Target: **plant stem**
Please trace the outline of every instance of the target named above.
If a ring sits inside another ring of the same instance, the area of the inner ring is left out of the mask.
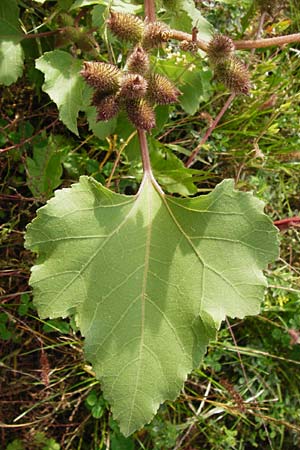
[[[148,22],[154,22],[156,19],[155,5],[154,0],[146,0],[144,1],[145,13],[145,18],[146,18]]]
[[[144,175],[148,175],[152,176],[152,172],[150,159],[149,154],[147,141],[146,134],[145,130],[139,129],[137,131],[140,145],[142,161],[143,167]]]
[[[279,46],[287,44],[296,42],[300,42],[300,33],[294,33],[296,34],[292,34],[288,35],[262,39],[252,40],[248,40],[234,41],[234,46],[235,44],[236,49],[240,50],[243,49],[263,48],[271,46]]]
[[[235,93],[232,93],[228,98],[221,110],[214,120],[211,125],[207,130],[200,142],[193,151],[185,164],[186,167],[189,167],[194,163],[197,156],[202,146],[203,146],[210,136],[227,110],[234,99],[236,95]]]
[[[58,28],[58,29],[50,31],[43,32],[37,33],[24,34],[23,37],[23,39],[33,39],[43,37],[51,36],[57,34],[64,29],[62,28]]]
[[[20,142],[8,147],[1,149],[0,150],[0,154],[15,149],[22,147],[25,144],[32,141],[34,138],[40,134],[45,130],[55,126],[59,120],[58,118],[31,136],[25,139]]]
[[[263,29],[264,24],[267,14],[266,12],[263,12],[260,17],[258,27],[256,34],[255,39],[256,40],[260,39]],[[253,50],[255,51],[255,47]]]
[[[198,39],[195,40],[193,39],[193,35],[188,33],[177,30],[172,29],[170,38],[176,40],[180,41],[184,41],[193,42],[197,44],[198,48],[206,52],[208,47],[208,45],[205,41]]]
[[[146,131],[138,128],[137,130],[140,147],[141,153],[142,162],[143,166],[144,178],[147,177],[154,179],[152,172],[151,165],[148,148],[146,133]],[[145,17],[149,22],[153,22],[156,18],[155,9],[155,4],[154,0],[144,0]]]
[[[296,42],[300,42],[300,33],[296,33],[288,35],[262,39],[252,40],[245,40],[233,41],[236,49],[239,50],[248,49],[263,48],[273,46],[279,46],[287,44]],[[187,33],[176,30],[171,30],[171,38],[180,41],[196,42],[199,49],[207,52],[208,45],[205,41],[199,40],[193,41],[193,37],[192,34]]]

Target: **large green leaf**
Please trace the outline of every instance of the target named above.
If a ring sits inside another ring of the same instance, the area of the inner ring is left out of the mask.
[[[121,430],[126,436],[149,422],[163,401],[177,396],[188,373],[200,363],[208,342],[215,334],[216,328],[225,315],[241,317],[258,313],[266,282],[261,270],[278,255],[277,232],[271,221],[263,212],[263,204],[250,194],[233,190],[233,181],[227,180],[218,185],[211,194],[195,198],[179,199],[166,196],[150,176],[145,176],[137,196],[125,196],[111,192],[91,178],[83,177],[71,188],[57,191],[55,197],[39,210],[37,217],[27,229],[26,246],[40,255],[32,270],[31,283],[34,289],[34,301],[42,318],[66,316],[76,313],[78,326],[85,337],[85,352],[103,386],[104,395],[111,403],[114,416],[120,423]]]
[[[15,0],[1,0],[0,5],[0,84],[9,85],[13,83],[22,75],[24,56],[20,41],[24,37],[18,20],[19,14],[19,9]]]

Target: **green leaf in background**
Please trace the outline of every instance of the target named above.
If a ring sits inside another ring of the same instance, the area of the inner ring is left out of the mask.
[[[18,77],[22,75],[24,55],[20,42],[22,40],[23,34],[18,20],[19,14],[19,9],[15,0],[1,0],[0,5],[0,84],[3,84],[7,86],[17,81]]]
[[[142,7],[141,5],[133,4],[131,0],[77,0],[71,5],[70,10],[86,6],[95,5],[100,5],[111,8],[112,9],[116,11],[133,14],[136,14],[142,11]]]
[[[100,0],[76,0],[71,6],[69,9],[71,12],[71,10],[87,6],[94,5],[98,5],[100,4]]]
[[[5,450],[25,450],[25,449],[21,440],[19,439],[15,439],[15,440],[8,444]]]
[[[89,125],[89,129],[100,139],[106,139],[104,138],[110,135],[114,132],[117,122],[117,117],[115,117],[107,121],[101,121],[97,122],[96,119],[96,108],[93,106],[87,106],[85,110],[87,118]]]
[[[206,41],[210,40],[212,33],[212,27],[208,21],[203,17],[201,13],[197,8],[194,0],[164,0],[163,4],[166,9],[166,11],[162,18],[165,21],[173,28],[190,33],[193,27],[197,27],[198,31],[197,37]]]
[[[205,67],[202,60],[198,57],[193,57],[184,53],[182,53],[179,57],[177,52],[173,53],[169,53],[168,57],[159,59],[156,64],[156,70],[171,79],[176,85],[182,93],[179,98],[179,102],[186,113],[193,114],[197,111],[201,102],[207,102],[211,96],[213,91],[210,82],[212,78],[212,74],[210,70]]]
[[[135,448],[134,441],[129,437],[126,438],[120,431],[118,424],[111,418],[110,417],[109,426],[111,431],[111,435],[110,444],[111,450],[134,450]]]
[[[210,70],[198,70],[196,69],[192,71],[187,71],[184,75],[183,79],[183,83],[180,87],[182,94],[179,99],[181,105],[185,112],[192,115],[196,113],[199,107],[200,102],[207,102],[212,94],[212,89],[210,83],[212,75]]]
[[[176,399],[189,372],[199,365],[210,339],[215,336],[216,328],[225,316],[240,317],[257,313],[267,284],[261,270],[278,256],[277,230],[263,211],[263,203],[248,193],[235,191],[232,180],[224,180],[208,195],[193,198],[179,199],[166,196],[151,176],[145,176],[137,196],[126,196],[109,191],[90,177],[81,177],[80,182],[67,189],[62,189],[43,207],[39,209],[37,217],[28,228],[26,235],[26,247],[38,253],[39,257],[33,269],[30,282],[34,290],[34,302],[42,318],[65,317],[76,312],[78,325],[85,340],[85,357],[92,363],[97,376],[101,380],[104,396],[111,404],[114,417],[120,424],[121,432],[127,436],[150,421],[163,401]]]
[[[154,173],[159,183],[170,193],[176,193],[185,196],[192,195],[197,193],[197,187],[194,183],[193,174],[197,174],[202,172],[195,170],[186,168],[183,163],[173,152],[157,142],[153,141],[151,156],[151,162]]]
[[[43,54],[40,58],[36,60],[36,68],[45,74],[45,81],[43,85],[43,89],[56,104],[59,110],[59,117],[66,126],[74,133],[78,136],[77,122],[78,112],[84,110],[87,100],[83,94],[88,92],[84,81],[79,72],[82,68],[82,61],[74,58],[68,53],[60,50],[54,50]]]
[[[61,182],[62,171],[62,162],[70,150],[70,146],[64,137],[57,135],[50,135],[48,139],[41,142],[33,146],[33,158],[28,157],[26,158],[27,178],[27,184],[33,195],[38,198],[47,199],[52,196],[53,190],[59,186]]]

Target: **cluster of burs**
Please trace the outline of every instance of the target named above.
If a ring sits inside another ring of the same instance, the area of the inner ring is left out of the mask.
[[[97,114],[97,121],[106,121],[117,115],[120,110],[125,110],[130,121],[139,129],[149,131],[155,127],[155,116],[154,109],[156,105],[165,105],[177,102],[180,92],[170,80],[164,76],[154,73],[151,69],[149,56],[152,49],[159,47],[169,40],[172,36],[172,31],[165,23],[156,21],[152,22],[144,21],[134,15],[111,11],[107,24],[112,33],[120,39],[132,43],[133,47],[122,70],[113,64],[94,61],[84,63],[84,67],[81,73],[85,80],[93,89],[92,105],[96,106]],[[216,35],[208,45],[208,55],[217,76],[231,91],[239,93],[248,93],[250,83],[246,68],[234,55],[234,44],[227,36]]]
[[[161,105],[175,103],[180,93],[173,83],[165,77],[151,71],[150,65],[149,54],[152,49],[161,45],[169,40],[170,30],[167,25],[160,22],[143,22],[138,16],[117,12],[111,12],[107,24],[113,34],[120,39],[133,43],[133,48],[127,59],[124,69],[122,70],[112,64],[100,62],[84,62],[84,68],[81,72],[88,84],[94,88],[92,104],[97,108],[97,121],[112,119],[121,109],[126,111],[129,119],[137,128],[149,131],[155,126],[155,118],[154,109],[155,105]]]

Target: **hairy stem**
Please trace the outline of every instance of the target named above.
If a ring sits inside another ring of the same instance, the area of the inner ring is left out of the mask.
[[[140,147],[143,167],[144,177],[147,176],[153,177],[147,142],[146,131],[138,128],[137,130]],[[155,21],[156,16],[155,11],[155,4],[154,0],[144,0],[145,18],[150,22]]]
[[[154,22],[156,19],[155,5],[154,0],[146,0],[144,1],[145,13],[145,17],[148,21],[149,22]]]
[[[300,42],[300,33],[296,33],[294,34],[288,35],[262,39],[252,40],[245,40],[233,41],[236,49],[239,50],[248,49],[263,48],[273,46],[279,46],[291,43]],[[171,38],[180,41],[185,41],[192,42],[193,38],[192,34],[187,33],[176,30],[171,30]],[[204,51],[207,51],[208,43],[202,40],[196,40],[198,48]]]
[[[151,175],[152,177],[152,172],[150,159],[149,154],[147,141],[146,134],[145,130],[139,129],[137,130],[138,134],[139,141],[141,152],[142,161],[143,167],[144,175]]]
[[[171,32],[171,39],[182,41],[194,42],[197,44],[198,48],[206,52],[208,47],[208,43],[205,42],[205,41],[198,39],[195,40],[193,34],[191,34],[177,30],[172,29]]]
[[[34,39],[44,37],[46,37],[58,34],[58,33],[64,29],[65,28],[58,28],[58,29],[50,31],[43,32],[37,33],[24,34],[22,39]]]
[[[294,33],[296,34],[292,34],[283,36],[274,37],[272,38],[268,38],[253,40],[248,40],[234,41],[234,46],[235,44],[236,49],[240,50],[243,49],[248,49],[263,48],[273,46],[279,46],[291,43],[300,42],[300,33]]]
[[[214,130],[225,113],[234,99],[236,95],[235,93],[232,93],[228,98],[221,110],[214,120],[211,125],[207,130],[205,134],[199,143],[195,148],[191,154],[189,158],[185,164],[186,167],[189,167],[194,163],[197,156],[202,147],[208,139]]]

